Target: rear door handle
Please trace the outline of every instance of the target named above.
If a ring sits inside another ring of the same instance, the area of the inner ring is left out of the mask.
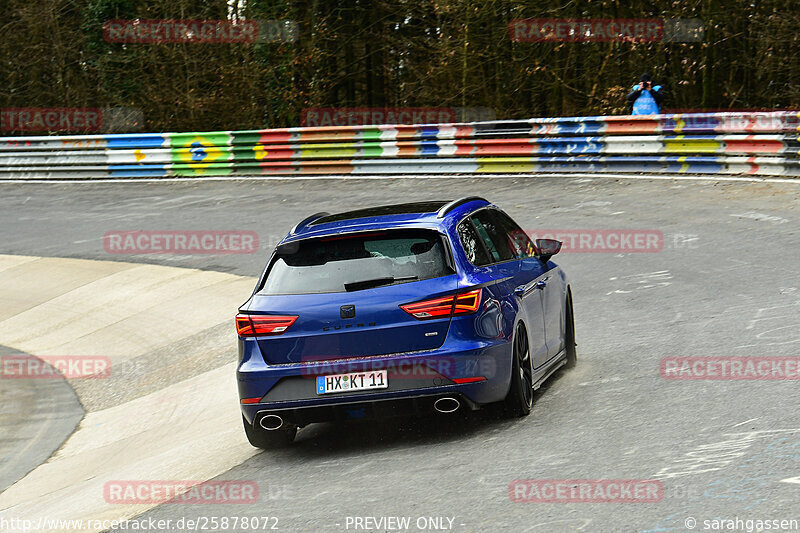
[[[519,286],[514,289],[514,291],[515,295],[521,298],[523,298],[526,292],[526,288],[523,284],[523,286]]]
[[[542,280],[535,283],[535,288],[539,289],[543,289],[545,288],[547,283],[543,280]]]

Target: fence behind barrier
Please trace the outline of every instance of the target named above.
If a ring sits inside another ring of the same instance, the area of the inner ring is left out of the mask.
[[[581,172],[800,175],[800,111],[705,113],[644,116],[608,116],[545,118],[454,124],[306,127],[243,131],[17,137],[0,137],[0,177],[5,179],[261,175],[406,174]]]

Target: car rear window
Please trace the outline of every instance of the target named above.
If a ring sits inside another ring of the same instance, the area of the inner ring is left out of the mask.
[[[362,233],[303,240],[298,242],[297,248],[277,254],[270,267],[259,294],[297,294],[353,291],[450,275],[454,271],[447,265],[443,239],[438,233],[428,230],[396,230],[373,233]]]

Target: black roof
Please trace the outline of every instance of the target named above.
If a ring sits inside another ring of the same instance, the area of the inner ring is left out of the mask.
[[[312,221],[307,225],[309,226],[346,220],[379,216],[437,212],[439,209],[448,204],[448,201],[426,201],[424,202],[418,202],[397,204],[367,208],[329,215],[323,216]]]

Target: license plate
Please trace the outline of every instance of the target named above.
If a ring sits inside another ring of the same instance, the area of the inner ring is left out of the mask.
[[[322,376],[317,376],[316,380],[317,388],[317,394],[325,394],[343,392],[388,388],[387,370],[376,370],[374,371],[362,372]]]

